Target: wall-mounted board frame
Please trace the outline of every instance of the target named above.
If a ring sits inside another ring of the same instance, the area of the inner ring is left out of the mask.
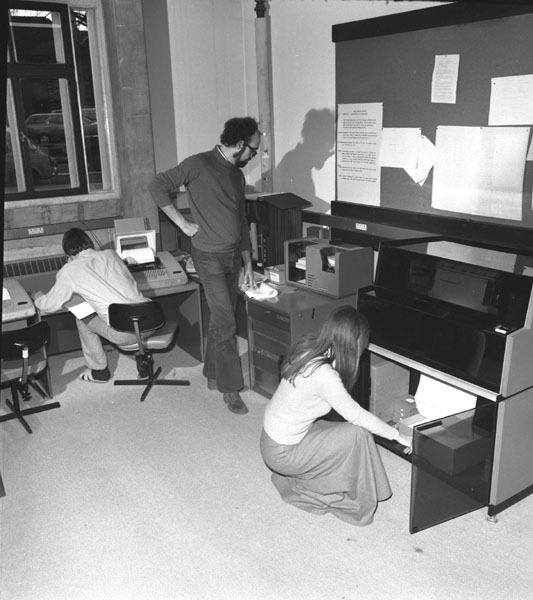
[[[418,128],[435,145],[438,128],[490,128],[491,94],[495,79],[533,76],[533,4],[524,4],[458,2],[435,7],[333,26],[332,33],[336,54],[336,107],[350,104],[383,103],[382,128]],[[442,234],[518,247],[533,247],[533,160],[526,160],[520,185],[521,205],[517,216],[508,220],[502,210],[496,216],[436,208],[432,203],[434,178],[432,169],[423,184],[418,184],[401,168],[381,167],[379,204],[370,206],[356,197],[337,199],[331,204],[331,216],[343,219],[342,227],[332,233],[349,241],[360,241],[366,234],[376,240],[405,236],[405,232]],[[436,56],[459,55],[456,101],[452,103],[432,102],[431,91]],[[516,124],[528,137],[526,146],[530,153],[533,122]],[[331,223],[324,223],[336,227],[334,218]],[[346,237],[344,229],[352,232]]]

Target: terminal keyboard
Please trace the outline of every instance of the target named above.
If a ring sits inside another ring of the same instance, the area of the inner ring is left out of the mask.
[[[138,288],[140,292],[145,292],[151,290],[161,289],[174,286],[183,285],[188,282],[188,277],[177,260],[168,252],[158,252],[154,262],[147,265],[127,265],[137,283]]]

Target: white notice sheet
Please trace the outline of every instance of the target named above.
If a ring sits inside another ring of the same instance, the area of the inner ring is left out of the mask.
[[[391,167],[411,169],[416,169],[419,144],[421,136],[421,128],[383,128],[379,162],[382,167]]]
[[[358,103],[356,104],[339,104],[338,109],[337,138],[337,199],[341,201],[378,206],[380,202],[380,171],[379,158],[381,139],[383,103]]]
[[[451,54],[449,55],[436,55],[432,78],[431,99],[431,103],[447,103],[456,104],[456,94],[460,54]]]
[[[409,176],[418,184],[422,186],[425,182],[429,174],[430,170],[434,167],[438,154],[436,147],[434,145],[426,136],[422,135],[419,140],[416,165],[412,168],[404,167]]]
[[[527,145],[530,127],[467,127],[441,126],[437,128],[436,145],[439,154],[434,170],[432,206],[437,209],[482,216],[516,220],[522,220],[523,183]]]
[[[515,76],[492,78],[491,83],[491,94],[488,125],[526,125],[533,124],[533,75],[523,75],[521,76]]]

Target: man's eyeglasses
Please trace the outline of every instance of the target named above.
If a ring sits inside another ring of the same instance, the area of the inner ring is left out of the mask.
[[[258,149],[260,148],[255,148],[246,143],[245,142],[245,146],[249,149],[251,154],[251,158],[254,158],[258,153]]]

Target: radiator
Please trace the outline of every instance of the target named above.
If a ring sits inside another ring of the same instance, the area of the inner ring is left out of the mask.
[[[65,255],[56,255],[32,260],[22,260],[3,263],[3,278],[14,278],[18,279],[25,289],[31,293],[37,291],[47,292],[53,285],[55,281],[55,276],[57,272],[68,260]]]

